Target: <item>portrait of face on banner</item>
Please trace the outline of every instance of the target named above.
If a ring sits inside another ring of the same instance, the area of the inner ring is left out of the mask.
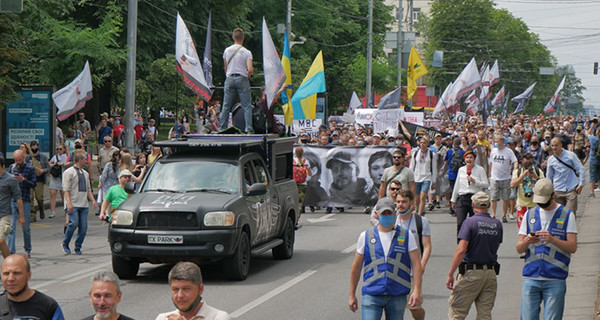
[[[304,158],[310,164],[313,175],[308,178],[304,204],[310,206],[346,207],[357,206],[373,206],[377,203],[379,189],[383,172],[386,168],[392,166],[392,154],[395,148],[386,146],[344,147],[303,145],[304,153]]]

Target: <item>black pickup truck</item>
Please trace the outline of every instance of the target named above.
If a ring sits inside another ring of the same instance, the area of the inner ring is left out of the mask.
[[[297,187],[292,178],[292,150],[295,139],[261,135],[196,135],[174,141],[155,142],[154,146],[169,148],[174,152],[157,160],[149,170],[138,191],[123,203],[113,214],[108,237],[112,254],[113,271],[122,278],[132,278],[137,275],[140,263],[172,263],[180,261],[193,261],[200,264],[222,261],[225,273],[231,280],[244,280],[247,276],[252,255],[259,254],[271,249],[274,257],[280,259],[290,259],[293,254],[295,235],[300,214]]]

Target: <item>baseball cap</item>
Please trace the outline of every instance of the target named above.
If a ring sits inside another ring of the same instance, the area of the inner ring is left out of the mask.
[[[392,200],[388,197],[380,199],[376,204],[375,209],[375,210],[380,213],[387,211],[395,212],[395,204],[393,200]]]
[[[480,191],[476,193],[471,197],[472,203],[475,207],[480,208],[488,208],[490,203],[489,195],[484,192]]]
[[[545,131],[544,136],[545,137],[551,137],[551,132],[549,131]]]
[[[124,169],[126,170],[121,171],[119,175],[119,179],[120,178],[124,176],[132,176],[132,174],[128,169]]]
[[[301,132],[299,136],[302,137],[308,137],[309,135],[305,132],[302,133]]]
[[[584,128],[580,125],[579,124],[576,128],[576,130],[581,130]]]
[[[381,138],[381,135],[377,133],[376,133],[372,135],[374,136],[372,137],[376,137]]]
[[[82,140],[80,139],[76,139],[74,143],[77,144],[83,145],[84,144]]]
[[[534,194],[532,199],[534,203],[545,203],[549,201],[554,191],[554,187],[552,181],[546,178],[544,178],[539,180],[534,184],[533,191]]]
[[[326,167],[330,169],[334,161],[343,162],[341,163],[348,164],[354,164],[354,162],[352,161],[350,153],[349,153],[342,150],[334,154],[331,159],[327,160]]]
[[[331,134],[331,136],[339,136],[339,132],[337,131],[333,131]]]

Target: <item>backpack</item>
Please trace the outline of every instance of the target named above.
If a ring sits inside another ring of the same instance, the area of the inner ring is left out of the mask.
[[[454,172],[458,172],[459,168],[463,166],[464,165],[464,161],[461,155],[460,148],[453,147],[452,150],[453,152],[450,164],[451,167]]]
[[[413,214],[413,215],[415,218],[415,223],[416,225],[418,238],[420,251],[422,256],[424,248],[423,249],[422,232],[423,227],[422,224],[422,216],[418,214]]]
[[[307,179],[307,171],[305,166],[306,164],[305,159],[302,159],[302,163],[298,163],[295,158],[293,161],[293,180],[298,184],[305,183]]]

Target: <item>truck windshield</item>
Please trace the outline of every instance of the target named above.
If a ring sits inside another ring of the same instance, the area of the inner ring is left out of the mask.
[[[183,193],[188,192],[204,192],[237,193],[239,189],[238,169],[236,165],[225,163],[202,161],[162,162],[158,161],[153,167],[141,192],[152,191],[166,190]]]

